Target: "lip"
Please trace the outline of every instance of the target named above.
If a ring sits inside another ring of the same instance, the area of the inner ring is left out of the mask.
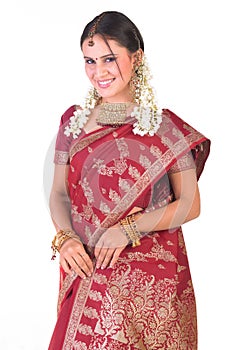
[[[98,79],[97,83],[100,88],[107,88],[111,85],[114,80],[114,78],[111,79],[99,80]]]

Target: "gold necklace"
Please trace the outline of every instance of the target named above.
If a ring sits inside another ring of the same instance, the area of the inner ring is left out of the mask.
[[[96,119],[97,124],[103,126],[111,126],[116,127],[120,126],[124,124],[127,117],[127,109],[131,103],[104,103],[99,106],[99,113]]]

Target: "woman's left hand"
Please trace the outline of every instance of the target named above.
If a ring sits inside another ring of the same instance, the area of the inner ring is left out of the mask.
[[[120,223],[109,228],[105,232],[100,238],[96,245],[94,253],[97,261],[95,267],[103,269],[107,267],[111,267],[112,268],[118,259],[119,256],[124,249],[128,244],[128,240],[126,236],[121,230]]]

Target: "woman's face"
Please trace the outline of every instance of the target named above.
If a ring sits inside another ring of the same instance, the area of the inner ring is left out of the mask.
[[[93,36],[94,46],[88,46],[88,38],[83,42],[82,49],[85,62],[85,70],[88,77],[93,86],[94,86],[102,98],[102,102],[126,102],[132,100],[129,86],[129,82],[131,78],[136,57],[136,54],[131,54],[126,48],[121,46],[114,40],[108,40],[109,46],[111,47],[112,53],[100,35]]]

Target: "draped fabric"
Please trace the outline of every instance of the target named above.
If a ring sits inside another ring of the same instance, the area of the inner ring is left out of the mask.
[[[197,350],[197,323],[195,298],[184,240],[181,226],[174,229],[147,233],[141,240],[141,245],[135,248],[127,246],[112,269],[95,269],[92,277],[82,279],[74,273],[67,276],[62,269],[60,272],[60,287],[58,305],[58,317],[48,350],[96,350],[149,349],[153,350],[166,349]],[[64,129],[76,107],[72,106],[63,114],[56,143],[55,163],[69,166],[67,182],[71,204],[72,225],[94,261],[93,250],[98,240],[105,231],[137,207],[147,212],[165,206],[175,199],[169,179],[170,173],[196,167],[197,179],[201,176],[210,148],[210,141],[204,136],[169,110],[163,110],[163,120],[157,133],[153,136],[145,136],[133,135],[131,121],[118,128],[104,127],[87,134],[83,130],[77,139],[64,136]]]

